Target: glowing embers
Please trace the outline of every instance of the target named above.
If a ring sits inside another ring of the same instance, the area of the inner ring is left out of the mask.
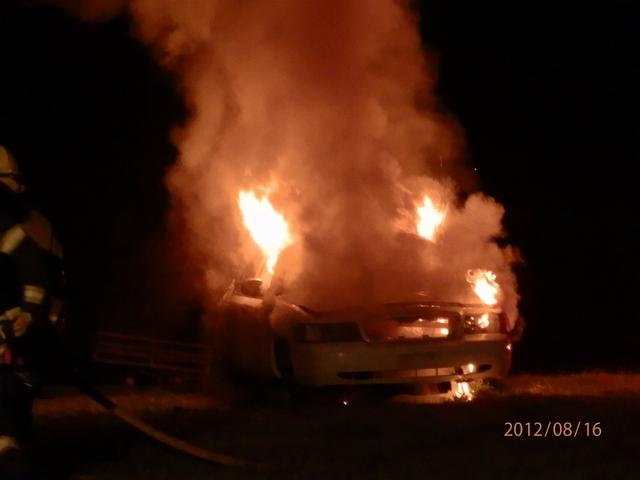
[[[486,313],[482,315],[477,319],[477,324],[479,328],[484,329],[488,328],[488,327],[490,323],[489,318],[489,314]]]
[[[417,209],[418,219],[416,225],[417,231],[420,236],[430,241],[434,241],[438,228],[444,220],[446,215],[445,211],[437,208],[429,197],[425,195],[422,204]]]
[[[473,400],[474,394],[469,382],[461,381],[453,381],[452,384],[452,392],[454,399],[458,400],[469,401]]]
[[[500,315],[495,313],[476,313],[474,314],[468,314],[464,315],[463,320],[464,334],[490,333],[499,333],[501,328]]]
[[[254,191],[239,191],[238,204],[242,214],[244,224],[250,233],[253,239],[266,256],[266,266],[269,272],[273,274],[279,255],[292,241],[288,225],[283,215],[275,210],[266,195],[258,197]]]
[[[471,284],[474,291],[483,303],[490,305],[494,305],[498,302],[497,298],[500,291],[500,287],[496,280],[496,275],[492,272],[488,270],[483,270],[477,269],[467,271],[467,282]]]

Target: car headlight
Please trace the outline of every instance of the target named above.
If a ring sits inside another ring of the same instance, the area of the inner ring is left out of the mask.
[[[468,314],[464,316],[464,334],[483,333],[499,333],[501,330],[501,325],[500,314],[492,313],[480,313],[476,314]]]
[[[359,328],[357,324],[352,322],[344,322],[340,323],[313,323],[299,324],[294,327],[294,337],[296,341],[303,343],[319,343],[342,342],[352,342],[362,340]]]

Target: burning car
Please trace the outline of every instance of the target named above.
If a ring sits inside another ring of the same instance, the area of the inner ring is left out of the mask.
[[[500,308],[479,304],[436,302],[418,295],[411,301],[323,312],[314,311],[287,300],[286,294],[276,295],[262,290],[262,282],[256,278],[231,285],[222,302],[227,321],[226,337],[228,352],[233,365],[243,372],[266,378],[291,380],[305,386],[351,385],[358,384],[434,383],[477,380],[503,377],[511,364],[512,335],[507,332],[507,322]]]
[[[463,382],[503,377],[511,365],[512,343],[519,336],[517,323],[511,321],[501,302],[503,292],[493,271],[485,269],[468,269],[465,276],[456,274],[454,283],[465,292],[463,296],[476,302],[444,301],[424,292],[409,294],[403,289],[400,298],[385,302],[371,302],[367,305],[312,309],[291,291],[286,292],[274,271],[279,255],[294,242],[287,221],[273,207],[266,196],[260,198],[253,192],[240,192],[238,203],[247,229],[262,252],[264,260],[259,277],[232,283],[220,301],[225,326],[221,331],[228,359],[235,369],[258,377],[293,381],[304,386]],[[426,195],[417,208],[414,238],[420,239],[419,249],[434,245],[445,218],[445,210],[436,206]],[[271,281],[267,289],[263,283],[262,273]]]

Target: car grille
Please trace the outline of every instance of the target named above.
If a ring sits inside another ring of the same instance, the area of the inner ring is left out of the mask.
[[[450,339],[458,336],[461,324],[460,315],[454,312],[446,312],[431,311],[422,313],[409,315],[395,315],[363,321],[363,330],[368,340],[374,342],[404,342],[427,341],[438,341]]]

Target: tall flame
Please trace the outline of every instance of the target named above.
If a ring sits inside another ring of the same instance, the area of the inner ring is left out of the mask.
[[[492,271],[486,270],[469,270],[467,273],[467,281],[471,284],[474,291],[481,300],[484,303],[488,305],[495,305],[497,302],[497,297],[500,291],[500,287],[496,280],[496,276]]]
[[[425,195],[422,205],[417,208],[418,220],[416,226],[419,235],[431,241],[434,241],[435,235],[439,226],[440,226],[445,217],[445,212],[437,208],[429,197]]]
[[[292,241],[288,225],[283,215],[275,210],[265,194],[259,198],[254,191],[240,191],[238,199],[238,204],[242,213],[244,224],[250,233],[253,239],[266,256],[266,265],[269,272],[273,274],[276,263],[280,254]]]

